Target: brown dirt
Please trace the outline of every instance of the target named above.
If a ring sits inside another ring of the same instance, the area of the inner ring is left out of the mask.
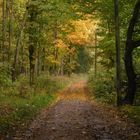
[[[16,140],[140,140],[140,135],[139,130],[134,124],[129,122],[127,118],[123,119],[119,117],[117,109],[115,109],[111,107],[107,107],[105,106],[90,100],[90,96],[85,81],[82,81],[78,83],[71,86],[62,92],[57,94],[57,103],[48,109],[43,110],[41,114],[37,117],[37,119],[32,122],[26,133],[21,134],[21,133],[17,134],[17,136],[13,139]]]

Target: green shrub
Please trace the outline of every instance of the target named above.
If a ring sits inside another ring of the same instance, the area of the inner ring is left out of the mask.
[[[109,71],[107,72],[103,72],[98,74],[96,78],[94,78],[94,75],[90,75],[89,78],[89,87],[91,90],[91,92],[95,98],[103,102],[113,104],[115,103],[115,90],[114,81],[115,81],[113,77],[113,72],[109,72]]]
[[[0,86],[1,88],[4,87],[10,86],[12,83],[11,79],[10,68],[5,65],[0,65]]]
[[[46,75],[41,75],[43,76],[38,77],[35,84],[35,88],[38,89],[44,89],[48,92],[46,93],[53,93],[63,88],[63,86],[64,88],[67,82],[68,84],[68,81],[64,81],[63,79],[55,78],[50,78],[50,77]]]
[[[140,125],[140,106],[135,106],[125,105],[127,106],[122,106],[121,109],[122,112],[126,114],[129,118],[133,119],[134,122],[138,125]]]
[[[55,100],[55,95],[54,93],[63,88],[68,83],[68,79],[64,81],[63,82],[63,78],[51,78],[47,76],[43,75],[37,78],[35,85],[32,87],[29,86],[29,77],[25,77],[24,75],[21,75],[17,81],[8,86],[6,86],[2,88],[0,88],[0,134],[3,134],[4,136],[11,131],[14,132],[15,127],[21,128],[22,126],[26,126],[31,119],[43,108],[46,107]]]

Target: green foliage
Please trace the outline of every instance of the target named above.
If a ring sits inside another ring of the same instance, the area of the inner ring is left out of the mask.
[[[10,71],[8,66],[0,64],[3,66],[0,66],[0,84],[1,88],[4,87],[10,86],[12,83],[10,75]]]
[[[121,111],[125,114],[130,118],[134,120],[133,121],[137,124],[140,124],[140,106],[132,106],[126,105],[128,106],[123,106],[121,109]]]
[[[86,78],[86,76],[84,75],[73,75],[69,78],[70,77],[59,77],[61,76],[55,77],[49,77],[48,75],[42,74],[44,76],[40,76],[37,80],[35,84],[35,87],[31,87],[28,85],[28,81],[29,83],[28,77],[23,76],[23,75],[19,77],[18,81],[16,82],[12,85],[8,87],[4,90],[1,90],[0,95],[0,134],[4,135],[5,136],[10,132],[15,132],[15,128],[19,130],[27,127],[30,122],[39,112],[42,108],[45,108],[55,101],[55,93],[67,86],[80,80],[82,80]]]
[[[113,71],[106,71],[108,72],[103,71],[102,72],[98,74],[96,78],[94,78],[94,75],[90,75],[89,78],[89,87],[91,90],[92,95],[98,100],[102,102],[111,104],[115,104],[115,91],[114,80]]]
[[[91,57],[87,49],[86,50],[84,46],[76,46],[77,56],[77,65],[75,69],[75,72],[80,73],[84,73],[88,72],[91,67],[92,61]]]
[[[100,63],[105,67],[107,68],[105,69],[109,69],[114,67],[115,61],[115,40],[114,36],[108,35],[106,35],[100,42],[99,46],[98,47],[101,51],[102,49],[101,55],[102,53],[102,59],[98,62]]]
[[[59,90],[60,89],[62,89],[65,85],[63,82],[62,78],[61,81],[59,81],[55,79],[48,77],[50,76],[45,76],[43,75],[39,77],[38,76],[35,86],[35,88],[40,90],[41,89],[45,89],[47,92],[48,93],[50,94],[55,92]]]
[[[1,124],[0,128],[0,132],[3,133],[8,132],[16,127],[21,127],[20,125],[26,126],[26,123],[32,119],[37,113],[40,109],[49,105],[54,99],[54,97],[48,94],[44,94],[46,93],[39,95],[30,95],[30,98],[24,98],[13,96],[8,99],[8,98],[9,97],[5,96],[3,104],[0,104],[0,115],[1,113],[0,119],[0,124]],[[3,114],[2,114],[5,110],[7,112]],[[1,108],[4,106],[5,103],[5,108]],[[14,103],[13,101],[14,99]]]
[[[61,78],[61,80],[57,78],[50,78],[49,76],[45,76],[45,73],[44,75],[39,77],[36,82],[34,87],[30,87],[28,83],[29,83],[28,77],[22,76],[19,77],[18,81],[3,90],[0,90],[0,134],[7,135],[4,133],[8,133],[16,128],[26,127],[29,122],[32,118],[36,116],[36,115],[42,108],[46,107],[50,104],[55,100],[55,93],[59,90],[63,88],[68,84],[65,83],[68,83],[68,79],[63,81]]]

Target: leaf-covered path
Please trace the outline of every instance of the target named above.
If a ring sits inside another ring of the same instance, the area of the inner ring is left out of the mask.
[[[23,136],[16,136],[15,140],[19,139],[30,140],[139,140],[139,131],[136,126],[135,126],[131,123],[129,123],[127,119],[123,119],[118,116],[117,110],[114,109],[110,107],[104,107],[104,106],[92,101],[90,101],[90,98],[88,90],[86,84],[86,82],[82,81],[80,82],[72,85],[61,93],[58,93],[57,103],[48,109],[43,110],[41,114],[37,117],[37,119],[33,121],[29,128]]]

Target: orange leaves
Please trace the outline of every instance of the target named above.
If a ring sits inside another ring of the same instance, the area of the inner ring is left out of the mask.
[[[92,43],[90,37],[95,31],[97,27],[97,22],[99,21],[90,20],[92,19],[89,19],[85,20],[81,20],[73,22],[74,28],[75,26],[75,31],[71,33],[68,37],[71,42],[75,44],[79,44],[82,45],[86,44],[90,44]]]
[[[61,39],[57,39],[56,43],[56,47],[62,49],[63,48],[67,48],[67,46]]]
[[[69,53],[70,54],[74,54],[76,50],[75,48],[70,48],[68,43],[67,45],[63,40],[59,39],[56,41],[56,46],[58,49],[60,53],[65,53],[65,54]]]

